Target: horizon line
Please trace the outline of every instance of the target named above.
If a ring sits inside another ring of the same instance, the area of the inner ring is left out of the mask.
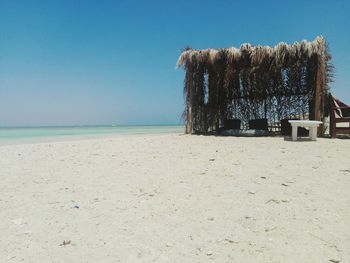
[[[163,124],[106,124],[96,125],[92,124],[86,125],[26,125],[13,125],[15,126],[9,125],[10,126],[4,125],[5,126],[0,125],[0,129],[3,128],[64,128],[83,127],[131,127],[136,126],[134,127],[145,126],[184,126],[184,124],[178,123],[179,124],[171,123],[167,123]]]

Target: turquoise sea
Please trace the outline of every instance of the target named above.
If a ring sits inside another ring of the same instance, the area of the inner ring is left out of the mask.
[[[6,143],[26,141],[50,140],[61,139],[99,137],[105,136],[143,134],[153,134],[176,133],[184,133],[184,126],[180,125],[149,125],[147,126],[81,126],[59,127],[0,127],[0,143]]]

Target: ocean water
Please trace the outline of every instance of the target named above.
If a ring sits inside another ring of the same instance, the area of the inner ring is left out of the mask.
[[[89,126],[55,127],[23,127],[17,128],[8,127],[4,128],[0,127],[0,143],[6,143],[26,141],[50,140],[61,139],[99,137],[111,135],[122,135],[145,134],[184,133],[184,126],[180,125],[156,125],[152,126],[149,126]]]

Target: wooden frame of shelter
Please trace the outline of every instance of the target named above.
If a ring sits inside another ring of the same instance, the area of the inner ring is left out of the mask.
[[[330,62],[331,57],[328,51],[327,44],[323,37],[317,37],[313,42],[306,41],[298,42],[291,45],[280,43],[274,47],[264,46],[252,46],[248,44],[242,44],[240,48],[235,48],[196,50],[189,48],[184,49],[177,62],[177,67],[183,67],[186,73],[184,83],[185,110],[183,115],[186,126],[186,133],[198,133],[203,134],[214,133],[222,127],[225,120],[235,118],[242,120],[245,127],[250,119],[266,118],[270,124],[279,122],[282,118],[305,118],[313,120],[322,120],[328,113],[328,84],[331,79],[332,66]]]
[[[330,123],[329,121],[330,126],[329,128],[331,137],[335,139],[338,133],[344,134],[350,134],[350,106],[349,106],[330,95],[329,109]],[[346,125],[338,128],[337,123],[342,123]]]

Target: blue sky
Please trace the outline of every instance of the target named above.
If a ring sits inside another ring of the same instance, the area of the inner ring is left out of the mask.
[[[153,124],[180,123],[183,106],[183,98],[182,94],[184,71],[174,69],[181,48],[188,45],[194,48],[215,48],[235,46],[248,42],[252,44],[274,45],[281,41],[291,43],[305,39],[312,40],[318,35],[323,35],[329,42],[335,68],[335,82],[331,84],[333,93],[350,104],[350,1],[232,1],[129,1],[79,0],[35,1],[0,0],[0,126],[133,124]]]

